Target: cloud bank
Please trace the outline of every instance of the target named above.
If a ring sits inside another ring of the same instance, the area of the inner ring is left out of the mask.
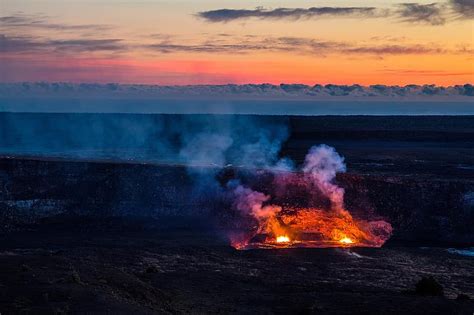
[[[120,84],[111,83],[107,84],[77,84],[69,83],[26,82],[22,83],[0,83],[0,97],[23,96],[65,96],[70,97],[75,96],[90,97],[141,97],[145,98],[176,97],[232,97],[283,98],[287,97],[296,98],[310,98],[355,97],[427,97],[440,96],[451,97],[455,96],[468,97],[474,96],[474,88],[472,84],[458,85],[448,87],[432,85],[412,85],[400,86],[378,85],[365,86],[357,85],[339,85],[329,84],[325,85],[285,84],[276,85],[270,84],[248,84],[238,85],[234,84],[218,85],[199,85],[177,86]]]
[[[430,85],[387,86],[383,85],[362,86],[358,85],[320,85],[286,84],[274,85],[268,84],[169,86],[142,85],[97,84],[41,83],[28,83],[0,84],[0,112],[45,113],[110,113],[165,114],[260,115],[282,116],[301,115],[305,116],[334,115],[474,115],[473,99],[474,87],[470,84],[445,87]],[[267,150],[261,151],[250,145],[246,149],[251,155],[250,159],[260,166],[265,161],[260,154],[271,149],[273,142],[262,139],[262,143],[269,146]],[[218,134],[225,137],[214,137],[196,140],[200,146],[209,144],[204,139],[211,139],[215,149],[224,148],[234,144],[222,134]],[[193,156],[198,162],[203,158],[195,153],[196,147],[190,147],[179,153],[184,156]],[[274,166],[281,168],[288,166],[288,161],[281,161]],[[215,161],[223,161],[216,154]],[[172,125],[167,128],[176,127]]]

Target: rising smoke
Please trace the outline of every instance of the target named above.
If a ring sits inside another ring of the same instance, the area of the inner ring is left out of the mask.
[[[285,189],[295,173],[299,179],[304,181],[302,188],[304,193],[312,196],[305,206],[332,211],[330,216],[324,216],[322,212],[315,212],[304,220],[315,220],[314,213],[318,213],[320,219],[332,222],[342,221],[351,223],[352,218],[344,208],[344,190],[334,183],[336,174],[346,170],[344,160],[332,147],[321,145],[311,147],[301,166],[280,153],[290,133],[288,118],[229,115],[190,115],[50,114],[2,114],[0,118],[0,153],[83,159],[104,159],[131,160],[181,165],[186,166],[193,189],[188,199],[198,198],[212,204],[222,199],[230,200],[229,206],[241,217],[251,218],[255,224],[251,232],[238,237],[245,243],[256,234],[263,233],[287,232],[281,222],[284,205],[279,198],[279,189],[287,193],[291,190]],[[220,181],[219,174],[227,169],[250,170],[256,175],[258,170],[274,175],[275,181],[263,190],[237,175],[232,180]],[[324,207],[324,199],[328,200],[328,207]]]
[[[260,235],[268,235],[271,241],[283,236],[287,239],[301,239],[302,235],[316,235],[317,243],[303,243],[313,246],[333,246],[341,241],[367,246],[380,246],[391,236],[392,228],[390,224],[381,220],[372,221],[356,220],[344,207],[344,189],[335,184],[336,174],[347,170],[343,159],[333,148],[324,144],[311,147],[302,165],[298,167],[289,158],[279,158],[281,146],[287,134],[287,130],[275,133],[281,137],[272,138],[271,134],[261,126],[252,131],[258,135],[253,141],[243,141],[240,133],[228,132],[224,138],[216,134],[199,134],[187,145],[193,148],[212,149],[204,158],[213,157],[215,165],[223,166],[232,161],[238,161],[245,169],[254,168],[272,174],[274,178],[273,185],[267,188],[265,193],[243,182],[238,176],[223,186],[214,185],[217,189],[216,193],[221,194],[231,201],[231,206],[237,214],[237,224],[243,222],[244,228],[237,231],[233,229],[228,233],[231,244],[238,249],[247,248],[254,238]],[[288,192],[287,186],[296,179],[299,191],[312,196],[305,208],[287,211],[274,197],[274,193],[281,189]],[[224,160],[234,144],[241,144],[233,149],[240,153],[239,158],[235,160]],[[206,188],[213,187],[208,183],[217,183],[215,173],[206,172]],[[328,207],[320,206],[322,198],[329,201]],[[195,177],[195,166],[189,166],[190,175]],[[196,181],[198,187],[202,187],[202,173]],[[202,161],[202,151],[193,153]]]
[[[27,155],[55,157],[65,157],[75,159],[108,159],[125,160],[132,159],[138,161],[171,163],[187,165],[207,165],[223,166],[227,164],[258,167],[268,167],[276,164],[281,146],[288,136],[287,118],[281,117],[272,118],[251,116],[215,115],[151,115],[129,114],[55,114],[1,113],[0,118],[0,153],[18,155]]]
[[[305,189],[310,190],[317,190],[323,197],[329,199],[332,208],[327,210],[342,214],[342,216],[352,219],[348,213],[344,209],[344,190],[334,183],[336,173],[346,171],[344,160],[332,147],[323,144],[312,147],[307,154],[303,165],[299,169],[291,168],[284,168],[282,177],[282,169],[277,166],[281,164],[281,161],[277,161],[275,165],[271,165],[266,171],[275,172],[276,177],[275,186],[285,184],[287,172],[293,172],[297,171],[303,174],[305,178]],[[242,184],[238,181],[233,181],[227,187],[231,192],[234,208],[244,216],[250,217],[254,218],[257,223],[257,228],[240,234],[235,234],[231,235],[231,242],[237,248],[245,247],[251,239],[258,234],[268,234],[287,235],[290,233],[281,222],[279,216],[282,211],[282,207],[276,204],[271,203],[272,197]],[[286,159],[283,164],[288,167],[295,163],[288,163]],[[309,212],[310,220],[312,218]]]
[[[310,178],[313,185],[320,190],[323,194],[329,198],[334,209],[343,209],[344,194],[344,190],[333,183],[337,172],[346,172],[346,167],[344,163],[344,158],[339,155],[334,148],[324,145],[316,146],[311,148],[306,156],[302,170],[306,176]]]

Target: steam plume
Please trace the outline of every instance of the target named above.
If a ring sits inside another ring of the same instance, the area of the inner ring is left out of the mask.
[[[318,146],[313,146],[306,156],[304,165],[302,171],[310,178],[312,182],[323,194],[329,198],[334,209],[343,209],[344,190],[333,183],[337,172],[346,172],[346,167],[344,163],[344,158],[337,153],[334,148],[323,144]]]

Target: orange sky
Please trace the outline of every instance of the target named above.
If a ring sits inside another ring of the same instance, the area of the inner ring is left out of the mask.
[[[1,4],[0,31],[0,82],[25,81],[113,82],[128,83],[177,84],[270,83],[341,84],[429,84],[450,85],[474,82],[474,23],[471,15],[456,10],[456,0],[431,5],[432,1],[420,1],[416,10],[405,7],[397,1],[368,1],[364,0],[338,1],[336,7],[333,1],[229,1],[192,0],[184,1],[144,0],[139,2],[107,0],[92,1],[64,0],[3,0]],[[309,8],[321,10],[326,7],[342,8],[343,14],[325,14],[275,16],[277,8],[302,9],[295,12],[310,12]],[[232,9],[232,15],[219,13],[217,21],[198,14],[221,9]],[[371,14],[348,12],[351,8],[367,8]],[[242,10],[255,16],[234,18],[235,14],[242,14]]]

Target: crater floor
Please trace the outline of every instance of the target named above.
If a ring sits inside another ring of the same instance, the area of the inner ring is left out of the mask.
[[[450,253],[446,249],[410,247],[358,248],[256,250],[238,251],[228,246],[226,241],[213,232],[182,227],[170,229],[158,224],[152,227],[149,220],[146,224],[123,221],[97,225],[75,219],[36,227],[31,232],[11,233],[2,237],[0,249],[0,312],[5,313],[134,313],[138,314],[161,313],[263,314],[268,313],[295,314],[355,314],[471,314],[474,310],[474,258]],[[444,288],[445,297],[421,296],[414,293],[415,285],[422,276],[433,276]],[[459,293],[468,295],[470,299],[456,300]]]

